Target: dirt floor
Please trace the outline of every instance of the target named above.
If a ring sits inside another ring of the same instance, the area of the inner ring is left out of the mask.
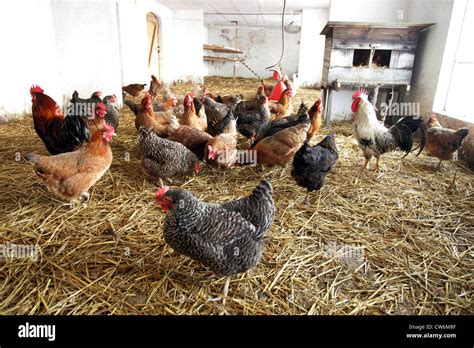
[[[0,244],[37,245],[37,261],[26,258],[0,258],[0,314],[357,314],[473,314],[473,240],[474,222],[473,173],[461,162],[444,163],[440,171],[433,170],[437,160],[423,154],[416,158],[413,153],[402,160],[399,151],[381,156],[381,172],[359,172],[363,157],[356,144],[349,124],[333,125],[332,129],[322,129],[312,142],[320,141],[329,132],[335,132],[340,159],[323,189],[312,195],[313,205],[304,205],[305,190],[295,185],[290,175],[291,166],[274,168],[244,167],[224,171],[207,168],[180,186],[207,201],[219,202],[247,195],[263,177],[272,181],[277,209],[275,221],[268,233],[267,246],[261,261],[253,270],[232,279],[226,305],[213,299],[221,295],[225,278],[208,279],[206,269],[189,258],[175,254],[164,242],[162,232],[164,213],[153,203],[157,181],[145,175],[136,156],[137,134],[131,113],[126,107],[122,110],[120,127],[112,144],[114,160],[109,172],[92,188],[89,206],[69,207],[53,199],[33,172],[32,167],[20,159],[28,152],[47,153],[34,130],[31,117],[0,127],[0,175],[2,182],[0,201]],[[208,78],[205,82],[212,92],[254,94],[257,86],[256,80]],[[311,105],[320,91],[300,89],[294,101],[295,109],[302,99]],[[183,94],[193,88],[189,84],[172,86],[172,92]]]

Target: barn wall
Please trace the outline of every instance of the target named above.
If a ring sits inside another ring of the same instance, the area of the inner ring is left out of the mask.
[[[325,42],[325,36],[320,34],[320,33],[328,21],[329,9],[304,9],[302,15],[302,25],[300,49],[298,72],[298,76],[299,80],[302,85],[320,87],[321,84]]]
[[[58,62],[55,46],[55,37],[50,0],[31,0],[26,7],[22,2],[16,1],[10,2],[0,1],[0,30],[2,34],[0,38],[0,44],[3,48],[0,58],[0,124],[20,116],[31,108],[31,98],[29,91],[32,84],[38,84],[56,99],[60,99],[62,95],[61,79],[56,67]]]
[[[203,33],[204,29],[203,20],[203,10],[181,10],[179,11],[173,11],[173,30],[172,47],[173,51],[172,60],[172,66],[174,69],[174,74],[173,79],[186,81],[190,80],[200,82],[203,76]]]
[[[259,30],[239,30],[238,35],[238,48],[244,52],[238,56],[244,59],[247,64],[260,75],[265,78],[271,77],[271,73],[265,70],[265,68],[276,63],[280,57],[281,53],[281,29],[272,27]],[[296,34],[285,33],[285,53],[282,61],[283,73],[291,76],[298,71],[298,64],[300,53],[300,33]],[[212,44],[235,47],[235,29],[226,29],[211,27],[208,30],[208,43]],[[206,62],[209,76],[220,76],[229,77],[233,76],[233,62]],[[239,63],[236,64],[236,75],[240,77],[256,78],[246,67]],[[205,55],[232,57],[232,54],[218,53],[211,51],[205,51]]]
[[[115,12],[111,2],[98,0],[72,1],[52,0],[51,4],[56,42],[56,52],[58,59],[57,68],[61,75],[62,91],[66,101],[76,89],[82,97],[88,96],[94,91],[100,90],[107,94],[115,93],[117,96],[121,95],[121,84],[120,65]]]
[[[392,22],[407,21],[410,0],[392,0],[388,1],[380,0],[359,0],[355,1],[339,0],[331,0],[329,16],[329,21],[343,21],[366,22]]]
[[[453,0],[412,0],[410,6],[410,21],[427,22],[437,23],[436,25],[421,33],[412,78],[412,88],[407,100],[420,103],[421,115],[428,117],[433,108],[442,110],[448,82],[450,74],[450,69],[442,69],[444,61],[445,67],[449,60],[454,59],[456,48],[451,46],[455,41],[447,43],[448,34],[451,26],[451,18],[453,11]],[[436,98],[438,98],[438,105],[434,106]]]
[[[146,19],[146,14],[151,11],[160,18],[161,78],[167,82],[178,80],[201,80],[203,72],[202,52],[203,34],[203,15],[201,10],[193,11],[173,11],[155,2],[147,0],[68,0],[30,0],[27,7],[21,2],[0,2],[0,30],[4,33],[15,33],[10,35],[1,35],[0,45],[8,48],[8,54],[1,54],[0,75],[0,122],[15,118],[31,111],[31,97],[28,90],[32,84],[38,84],[61,105],[75,89],[83,96],[90,95],[93,91],[100,90],[107,94],[114,92],[121,101],[121,85],[132,83],[147,83],[151,80],[148,65],[148,49]]]

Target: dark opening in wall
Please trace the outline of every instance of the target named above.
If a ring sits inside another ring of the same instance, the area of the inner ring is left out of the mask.
[[[391,58],[391,50],[375,50],[373,55],[372,62],[373,67],[389,67]]]
[[[355,49],[354,51],[353,62],[353,66],[366,66],[368,67],[370,63],[370,58],[371,50],[369,49]]]

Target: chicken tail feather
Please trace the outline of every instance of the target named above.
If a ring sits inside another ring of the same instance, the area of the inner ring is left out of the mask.
[[[405,152],[405,158],[412,150],[413,144],[413,136],[415,132],[420,131],[421,138],[419,146],[413,150],[420,149],[416,155],[417,156],[421,153],[424,148],[426,144],[427,138],[427,129],[424,123],[421,118],[416,118],[409,116],[410,117],[405,117],[400,120],[393,126],[389,130],[392,134],[396,142],[396,146]]]

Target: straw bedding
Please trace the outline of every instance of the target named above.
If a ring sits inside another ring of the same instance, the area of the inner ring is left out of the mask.
[[[291,167],[281,168],[243,167],[225,171],[207,168],[181,185],[204,200],[221,202],[247,195],[263,177],[272,181],[277,209],[276,219],[268,234],[267,248],[257,268],[232,279],[226,305],[213,299],[221,294],[225,278],[209,279],[207,270],[194,261],[174,253],[165,243],[161,232],[164,215],[153,202],[157,181],[144,173],[136,156],[136,133],[131,112],[124,108],[118,133],[112,144],[114,160],[110,170],[92,189],[88,206],[69,207],[53,199],[27,163],[14,160],[30,151],[45,153],[44,147],[33,130],[31,117],[0,127],[0,177],[2,184],[0,202],[0,244],[38,245],[38,261],[22,258],[0,260],[0,314],[345,314],[450,314],[473,313],[473,257],[472,234],[474,230],[473,175],[462,162],[446,163],[440,171],[433,170],[437,160],[422,154],[417,158],[412,154],[401,161],[402,153],[391,153],[381,157],[381,172],[358,172],[363,157],[355,142],[348,124],[333,125],[332,130],[322,129],[313,141],[318,141],[330,131],[335,133],[340,156],[336,168],[329,174],[325,188],[312,195],[313,206],[304,205],[305,190],[295,185],[290,175]],[[212,91],[254,94],[256,81],[208,78],[206,83]],[[295,109],[303,98],[311,104],[320,91],[301,89],[295,99]],[[175,93],[183,93],[191,89],[188,83],[171,87]]]

